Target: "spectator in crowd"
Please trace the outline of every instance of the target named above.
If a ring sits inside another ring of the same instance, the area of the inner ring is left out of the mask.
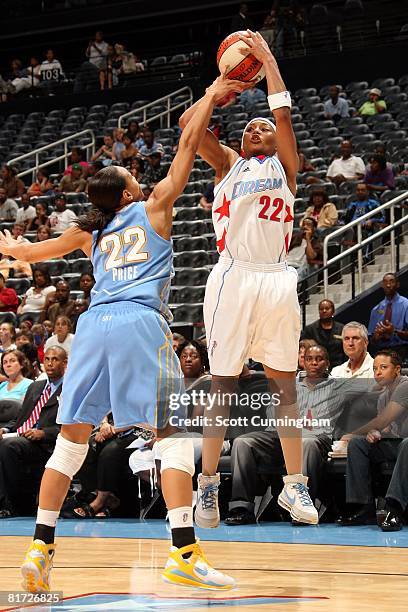
[[[47,240],[51,238],[51,229],[49,225],[40,225],[37,230],[36,235],[36,242],[41,242],[45,240]]]
[[[51,336],[53,333],[53,329],[54,327],[50,320],[44,320],[43,323],[42,323],[46,331],[47,338]]]
[[[0,272],[0,312],[16,312],[19,302],[17,294],[13,288],[9,288],[5,286],[5,280],[4,276]]]
[[[358,183],[356,186],[355,195],[356,199],[349,202],[347,208],[344,220],[346,224],[359,218],[378,207],[380,203],[375,199],[371,198],[366,183]],[[367,230],[371,229],[374,223],[380,223],[384,222],[384,217],[382,213],[379,213],[377,217],[372,217],[362,226]]]
[[[0,187],[0,221],[15,221],[18,209],[18,206],[14,199],[8,197],[6,189],[4,187]]]
[[[322,346],[314,345],[305,350],[305,377],[296,382],[300,418],[309,419],[331,419],[333,426],[303,430],[303,474],[308,475],[308,486],[312,500],[317,499],[323,472],[322,468],[331,448],[332,432],[334,424],[340,412],[340,397],[335,392],[335,381],[328,377],[329,362],[327,352]],[[272,426],[268,426],[265,431],[256,431],[241,435],[234,440],[231,453],[232,493],[229,509],[230,515],[224,522],[230,526],[255,523],[254,502],[259,485],[260,471],[274,470],[280,465],[284,473],[284,460],[281,445],[276,431]],[[266,409],[267,418],[273,418],[271,406]]]
[[[13,399],[22,402],[28,389],[33,381],[26,377],[27,373],[27,366],[26,359],[23,353],[17,349],[12,349],[6,351],[1,354],[1,372],[8,380],[0,383],[0,400],[9,399]]]
[[[303,236],[305,243],[305,251],[306,261],[302,259],[298,268],[298,276],[299,280],[303,280],[306,276],[319,269],[323,264],[323,245],[321,239],[316,234],[317,224],[314,218],[305,218],[302,224]]]
[[[385,143],[383,142],[377,141],[376,145],[375,146],[373,154],[378,155],[382,157],[387,158],[387,147]],[[393,170],[393,166],[392,163],[388,162],[386,164],[386,168],[389,169]],[[369,162],[366,166],[366,171],[370,170],[371,168],[370,163]]]
[[[56,318],[54,327],[54,331],[53,335],[46,340],[45,347],[45,351],[49,348],[56,346],[62,347],[66,352],[69,357],[74,336],[71,332],[72,331],[72,327],[70,319],[66,315],[61,315]]]
[[[31,332],[26,329],[20,329],[20,331],[16,333],[16,341],[15,341],[17,349],[18,350],[22,351],[24,346],[29,344],[33,346],[33,337]],[[30,323],[29,321],[24,321],[25,324]],[[30,378],[32,377],[28,375],[29,379]]]
[[[356,321],[352,321],[344,325],[342,332],[343,351],[349,360],[333,368],[331,372],[331,376],[337,378],[374,378],[373,363],[373,359],[368,351],[368,332],[366,327],[362,324]]]
[[[233,16],[231,23],[231,32],[241,31],[249,29],[253,30],[254,28],[252,19],[248,15],[248,5],[245,3],[241,3],[239,6],[238,13]]]
[[[11,232],[12,235],[16,240],[20,238],[23,241],[27,242],[28,240],[24,237],[25,227],[23,224],[15,222],[13,226]]]
[[[343,324],[334,320],[335,306],[331,300],[324,299],[319,302],[319,319],[315,322],[305,327],[301,335],[301,339],[313,339],[316,343],[325,348],[328,352],[330,363],[332,367],[339,365],[344,362],[344,355],[342,347],[342,334]]]
[[[106,58],[108,50],[108,44],[103,39],[103,31],[97,31],[94,39],[89,42],[86,52],[86,56],[88,57],[90,62],[98,68],[98,70],[102,69],[106,63]]]
[[[75,333],[78,320],[81,314],[88,310],[89,304],[88,300],[79,298],[75,300],[74,305],[70,319],[72,324],[73,333]]]
[[[6,190],[6,198],[11,198],[20,197],[25,191],[25,187],[24,183],[21,179],[17,177],[17,171],[15,167],[8,165],[4,165],[1,170],[1,187]]]
[[[63,70],[60,62],[55,57],[53,49],[48,49],[46,53],[46,59],[42,62],[40,67],[39,74],[41,81],[39,86],[46,89],[51,90],[64,78]]]
[[[49,218],[51,227],[53,231],[59,232],[63,232],[74,224],[77,218],[75,212],[71,210],[66,208],[66,197],[64,193],[56,195],[55,199],[54,204],[56,210],[52,212]]]
[[[14,504],[19,492],[22,473],[28,467],[43,470],[46,463],[53,451],[59,430],[56,420],[59,404],[58,399],[61,392],[63,378],[67,362],[66,352],[57,346],[45,352],[44,365],[47,379],[32,383],[25,396],[21,411],[17,418],[7,424],[0,433],[0,489],[0,518],[8,518],[16,514]],[[3,438],[3,433],[19,433],[18,437]],[[38,418],[36,410],[37,406],[42,406]]]
[[[118,74],[122,66],[122,61],[121,56],[117,54],[113,45],[108,44],[106,59],[105,63],[100,69],[99,73],[101,90],[105,89],[107,84],[107,88],[110,89],[118,84]]]
[[[95,279],[93,275],[87,272],[81,274],[79,282],[79,287],[83,294],[82,299],[86,300],[89,306],[91,296],[91,291],[95,283]]]
[[[358,110],[357,114],[364,117],[371,116],[382,113],[386,110],[387,106],[385,101],[381,99],[381,90],[377,88],[372,88],[368,93],[368,100],[362,104],[362,105]]]
[[[301,228],[303,225],[303,221],[307,218],[313,218],[317,223],[317,227],[319,230],[333,227],[336,225],[338,218],[338,212],[336,206],[329,202],[329,198],[325,190],[321,189],[316,189],[311,192],[308,205],[303,218],[300,224]]]
[[[139,72],[144,71],[144,66],[141,62],[137,62],[134,54],[126,50],[125,45],[116,43],[115,46],[115,52],[119,58],[120,56],[122,64],[119,72],[124,75],[130,75]]]
[[[314,340],[308,339],[302,339],[304,340],[300,340],[299,344],[298,361],[298,372],[304,371],[305,369],[305,359],[304,361],[305,354],[307,349],[313,346],[316,346],[316,342]]]
[[[140,148],[139,153],[142,158],[146,158],[153,153],[160,153],[162,156],[164,153],[163,145],[155,140],[154,133],[150,128],[145,128],[143,132],[143,136],[144,144]]]
[[[143,177],[143,182],[153,186],[163,179],[166,174],[167,170],[161,166],[161,154],[158,152],[149,155],[146,159],[147,163],[145,169]]]
[[[139,153],[138,149],[134,145],[132,138],[132,133],[126,132],[123,136],[122,142],[124,146],[120,154],[122,162],[125,164],[130,160],[138,155]]]
[[[304,235],[304,231],[294,231],[292,235],[286,260],[289,265],[295,268],[298,272],[298,280],[302,280],[307,274],[307,264],[306,249],[307,243]],[[299,274],[300,271],[302,271],[300,275]]]
[[[369,191],[380,194],[388,189],[393,190],[395,187],[395,182],[392,167],[387,166],[386,157],[379,155],[373,155],[369,161],[370,168],[365,172],[364,181]]]
[[[145,163],[144,165],[144,160],[141,159],[136,157],[136,158],[131,158],[129,168],[128,166],[129,171],[135,178],[139,183],[141,183],[143,178]]]
[[[69,318],[73,310],[74,302],[70,297],[70,287],[67,281],[61,280],[56,283],[55,302],[49,306],[45,305],[44,309],[42,310],[40,318],[41,322],[48,319],[54,326],[58,316],[63,315]]]
[[[122,157],[121,156],[122,151],[126,148],[123,142],[123,138],[125,133],[124,129],[120,128],[115,128],[113,131],[113,137],[114,143],[112,149],[112,159],[116,161],[121,161]]]
[[[30,197],[28,193],[23,193],[21,196],[21,207],[18,209],[16,217],[16,222],[24,226],[26,232],[31,221],[35,218],[36,214],[36,210],[34,206],[30,202]]]
[[[15,329],[12,323],[6,322],[0,323],[0,352],[2,353],[9,350],[16,350],[15,340],[16,334]]]
[[[316,170],[316,168],[306,157],[299,147],[298,143],[297,146],[297,151],[299,159],[299,168],[298,172],[301,174],[307,172],[312,172]]]
[[[27,226],[27,231],[33,231],[37,230],[42,226],[46,226],[49,228],[50,223],[48,215],[48,210],[47,205],[43,202],[37,202],[35,206],[35,217],[31,220]]]
[[[267,15],[264,20],[263,24],[261,28],[261,32],[263,37],[266,41],[273,54],[274,53],[274,49],[276,38],[277,31],[277,27],[276,10],[272,9]]]
[[[176,332],[172,332],[172,343],[173,349],[176,353],[180,345],[186,342],[186,338],[183,335]]]
[[[227,146],[229,147],[240,155],[241,153],[241,143],[239,139],[237,138],[232,138],[227,141]]]
[[[212,206],[214,201],[214,183],[210,183],[206,188],[203,194],[200,199],[199,204],[199,206],[205,210],[209,211],[212,210]]]
[[[92,163],[97,160],[108,163],[112,160],[113,154],[113,139],[111,134],[105,134],[103,137],[103,144],[96,152],[91,158]]]
[[[343,182],[354,180],[361,180],[365,173],[365,166],[363,161],[360,157],[352,155],[352,143],[345,139],[340,146],[340,151],[341,157],[333,161],[330,165],[327,171],[327,178],[337,185]]]
[[[28,313],[40,313],[45,306],[47,297],[48,296],[56,291],[55,287],[52,283],[48,268],[46,264],[37,264],[33,269],[33,285],[27,291],[23,298],[22,302],[16,311],[20,315]]]
[[[342,118],[349,117],[349,105],[347,100],[339,96],[340,92],[340,88],[336,85],[332,85],[329,89],[329,99],[324,102],[324,111],[326,119],[331,119],[336,122]]]
[[[22,70],[22,64],[20,60],[13,60],[11,64],[12,68],[11,84],[14,88],[15,93],[19,93],[23,90],[38,86],[40,81],[39,75],[40,71],[40,65],[38,59],[33,56],[30,60],[30,65],[26,68]]]
[[[346,486],[347,509],[345,515],[340,517],[338,521],[342,526],[353,526],[376,522],[374,494],[372,484],[372,467],[386,461],[397,461],[398,468],[396,478],[392,478],[386,497],[389,511],[397,509],[399,503],[404,510],[406,503],[406,470],[401,479],[399,478],[401,463],[398,459],[400,446],[405,445],[408,429],[407,413],[408,405],[408,378],[401,375],[401,361],[395,350],[383,349],[375,356],[373,365],[375,381],[383,390],[378,399],[376,417],[349,435],[342,438],[348,440],[347,451]],[[401,528],[402,523],[395,518],[386,516],[386,530],[391,527]],[[401,459],[405,458],[406,450],[402,451]]]
[[[54,191],[54,187],[53,183],[49,180],[49,173],[48,169],[38,169],[37,174],[36,181],[32,183],[27,192],[30,197],[40,196],[45,195],[53,195]]]
[[[82,149],[77,146],[73,146],[71,150],[69,158],[69,164],[65,170],[64,175],[71,174],[73,165],[78,164],[82,167],[83,171],[83,176],[86,177],[88,172],[89,164],[88,162],[84,160],[84,153]]]
[[[382,286],[385,298],[371,310],[368,328],[368,333],[370,338],[370,342],[376,350],[387,348],[393,349],[400,357],[403,362],[407,354],[408,340],[408,298],[401,296],[398,291],[400,285],[397,275],[393,273],[388,273],[383,276]]]
[[[239,102],[245,107],[246,112],[253,112],[254,108],[257,103],[263,102],[266,100],[266,96],[265,92],[257,87],[253,87],[248,89],[240,94]]]
[[[136,148],[140,149],[141,146],[145,144],[144,142],[143,133],[141,129],[137,120],[131,119],[128,123],[126,131],[127,133],[131,134],[132,140],[136,147]]]
[[[80,193],[85,191],[86,185],[86,179],[83,178],[83,171],[82,167],[78,164],[73,164],[72,167],[71,173],[63,176],[59,187],[62,192],[73,192]]]
[[[44,325],[40,323],[37,323],[32,326],[33,343],[37,351],[38,360],[41,365],[44,361],[45,343],[47,339],[47,334]]]

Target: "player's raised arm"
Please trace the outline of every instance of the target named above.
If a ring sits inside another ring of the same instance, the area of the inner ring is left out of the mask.
[[[177,153],[170,167],[167,177],[158,183],[154,189],[146,204],[146,209],[149,219],[157,233],[168,239],[171,233],[172,217],[172,211],[174,202],[183,191],[188,181],[200,143],[204,137],[216,100],[227,93],[238,90],[242,84],[236,81],[228,80],[223,76],[219,76],[206,91],[205,95],[201,100],[195,112],[181,136]]]
[[[68,229],[58,237],[37,243],[32,243],[14,239],[8,230],[4,232],[0,232],[0,253],[4,255],[9,255],[16,259],[30,263],[34,263],[62,256],[77,249],[81,249],[86,255],[90,256],[91,252],[92,238],[91,234],[83,231],[75,226]]]
[[[276,124],[277,136],[277,151],[278,157],[284,168],[290,190],[295,196],[296,188],[296,175],[298,171],[299,163],[297,151],[296,140],[293,130],[291,118],[291,106],[289,93],[281,76],[278,65],[267,44],[259,32],[254,33],[248,29],[246,34],[240,37],[250,48],[253,55],[263,63],[265,69],[268,88],[268,102],[271,108]]]

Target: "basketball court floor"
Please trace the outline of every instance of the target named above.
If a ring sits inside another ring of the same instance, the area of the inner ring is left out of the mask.
[[[243,612],[261,612],[265,610],[292,612],[395,612],[408,610],[408,529],[398,533],[384,534],[374,526],[343,528],[332,525],[297,527],[283,523],[270,523],[230,528],[223,526],[215,530],[197,530],[198,537],[205,541],[205,551],[215,566],[236,578],[239,587],[224,593],[179,588],[162,582],[160,574],[166,560],[169,543],[168,524],[160,520],[133,521],[112,519],[103,521],[91,520],[60,520],[57,530],[58,537],[52,584],[53,589],[63,592],[63,601],[47,606],[37,604],[29,609],[37,612],[49,610],[87,612],[100,610],[121,611],[179,610],[191,612],[204,609],[236,609]],[[22,606],[7,599],[6,593],[21,590],[19,567],[33,531],[34,518],[16,518],[0,522],[0,572],[1,610],[21,610]]]

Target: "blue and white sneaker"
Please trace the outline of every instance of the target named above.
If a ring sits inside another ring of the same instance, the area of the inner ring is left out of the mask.
[[[217,528],[220,522],[220,517],[218,503],[218,491],[220,483],[220,476],[218,472],[217,474],[210,476],[199,474],[198,477],[198,481],[197,502],[195,512],[195,522],[199,528]]]
[[[293,520],[301,523],[314,524],[318,524],[318,513],[311,500],[307,486],[308,478],[300,473],[283,477],[284,483],[284,487],[278,498],[278,504],[283,508],[289,512]]]

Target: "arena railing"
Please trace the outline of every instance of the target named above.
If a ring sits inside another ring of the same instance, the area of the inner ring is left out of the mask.
[[[33,150],[30,152],[11,159],[6,164],[11,165],[33,158],[33,165],[19,172],[17,176],[21,178],[32,173],[33,182],[35,181],[37,172],[40,168],[44,168],[61,160],[64,160],[65,167],[68,163],[68,160],[70,153],[69,143],[74,143],[80,138],[87,136],[91,137],[89,143],[81,144],[81,149],[86,150],[90,149],[91,155],[95,154],[95,133],[90,129],[85,129],[80,131],[48,144]],[[63,145],[64,152],[50,160],[44,161],[40,161],[40,155],[45,152],[54,149],[60,145]]]
[[[144,125],[146,125],[154,121],[160,120],[161,127],[163,127],[163,120],[165,120],[166,126],[164,127],[171,128],[171,113],[181,108],[185,109],[193,103],[193,93],[190,87],[185,86],[165,96],[138,108],[133,109],[122,115],[118,118],[118,127],[121,128],[125,119],[130,119],[136,116],[140,117],[142,114],[142,119],[137,120]],[[148,117],[147,114],[150,108],[162,104],[167,104],[167,109],[155,115]],[[178,96],[182,95],[187,93],[189,97],[184,101],[177,103],[172,106],[172,100]]]

